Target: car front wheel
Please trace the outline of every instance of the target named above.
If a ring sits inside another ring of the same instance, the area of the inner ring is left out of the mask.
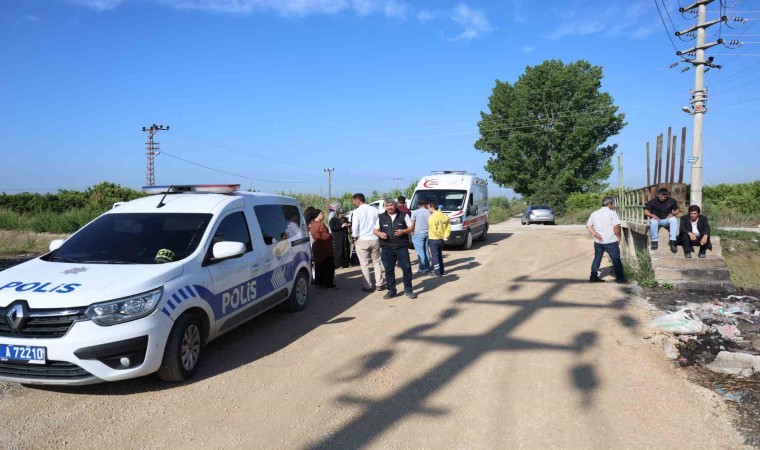
[[[175,323],[170,333],[164,352],[163,360],[158,372],[159,377],[164,381],[177,382],[185,381],[193,376],[197,369],[200,358],[202,341],[201,326],[197,318],[192,313],[184,313]]]

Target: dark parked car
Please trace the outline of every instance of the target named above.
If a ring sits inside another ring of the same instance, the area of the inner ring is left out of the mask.
[[[555,214],[551,207],[543,205],[535,205],[533,206],[528,206],[521,217],[521,221],[522,225],[528,225],[534,223],[555,224]]]

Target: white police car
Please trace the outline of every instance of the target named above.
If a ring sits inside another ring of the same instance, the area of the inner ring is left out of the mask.
[[[237,191],[239,185],[195,185],[150,188],[153,195],[119,204],[64,240],[52,241],[49,254],[0,272],[0,380],[32,384],[79,385],[141,376],[157,372],[166,381],[184,381],[196,371],[204,344],[281,302],[291,312],[305,308],[309,297],[310,273],[310,245],[304,219],[297,201],[291,197]]]

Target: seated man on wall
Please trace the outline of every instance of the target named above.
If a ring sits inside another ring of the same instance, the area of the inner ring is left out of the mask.
[[[713,249],[710,240],[710,227],[706,216],[701,215],[700,206],[693,205],[688,208],[688,215],[681,217],[680,224],[680,239],[684,249],[684,254],[686,258],[691,258],[691,254],[695,245],[700,247],[698,258],[705,258],[707,249]]]
[[[658,247],[658,233],[661,226],[668,228],[669,232],[669,243],[671,252],[676,253],[677,249],[677,243],[676,238],[678,231],[678,220],[675,216],[681,212],[676,201],[676,200],[669,196],[669,191],[665,188],[659,189],[657,197],[648,201],[644,210],[644,215],[649,218],[650,222],[651,244],[651,249],[655,251]]]

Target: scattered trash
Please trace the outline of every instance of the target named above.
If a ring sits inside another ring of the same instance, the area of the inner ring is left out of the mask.
[[[702,332],[704,324],[690,309],[685,308],[673,313],[663,315],[652,320],[650,327],[658,328],[662,330],[670,332],[674,334],[694,334]]]
[[[755,373],[760,371],[760,356],[752,355],[744,353],[738,353],[726,351],[720,351],[712,363],[705,365],[709,370],[720,373],[725,373],[742,377],[747,377],[751,376]]]
[[[725,339],[732,340],[735,336],[739,336],[742,334],[739,330],[736,325],[726,324],[728,325],[713,325],[712,329],[718,332]]]
[[[677,360],[679,357],[679,352],[674,343],[670,339],[666,337],[661,340],[663,350],[667,359],[672,360]]]
[[[726,393],[721,396],[724,400],[733,402],[737,403],[741,403],[742,402],[744,397],[747,395],[747,391],[741,391],[738,393]]]

